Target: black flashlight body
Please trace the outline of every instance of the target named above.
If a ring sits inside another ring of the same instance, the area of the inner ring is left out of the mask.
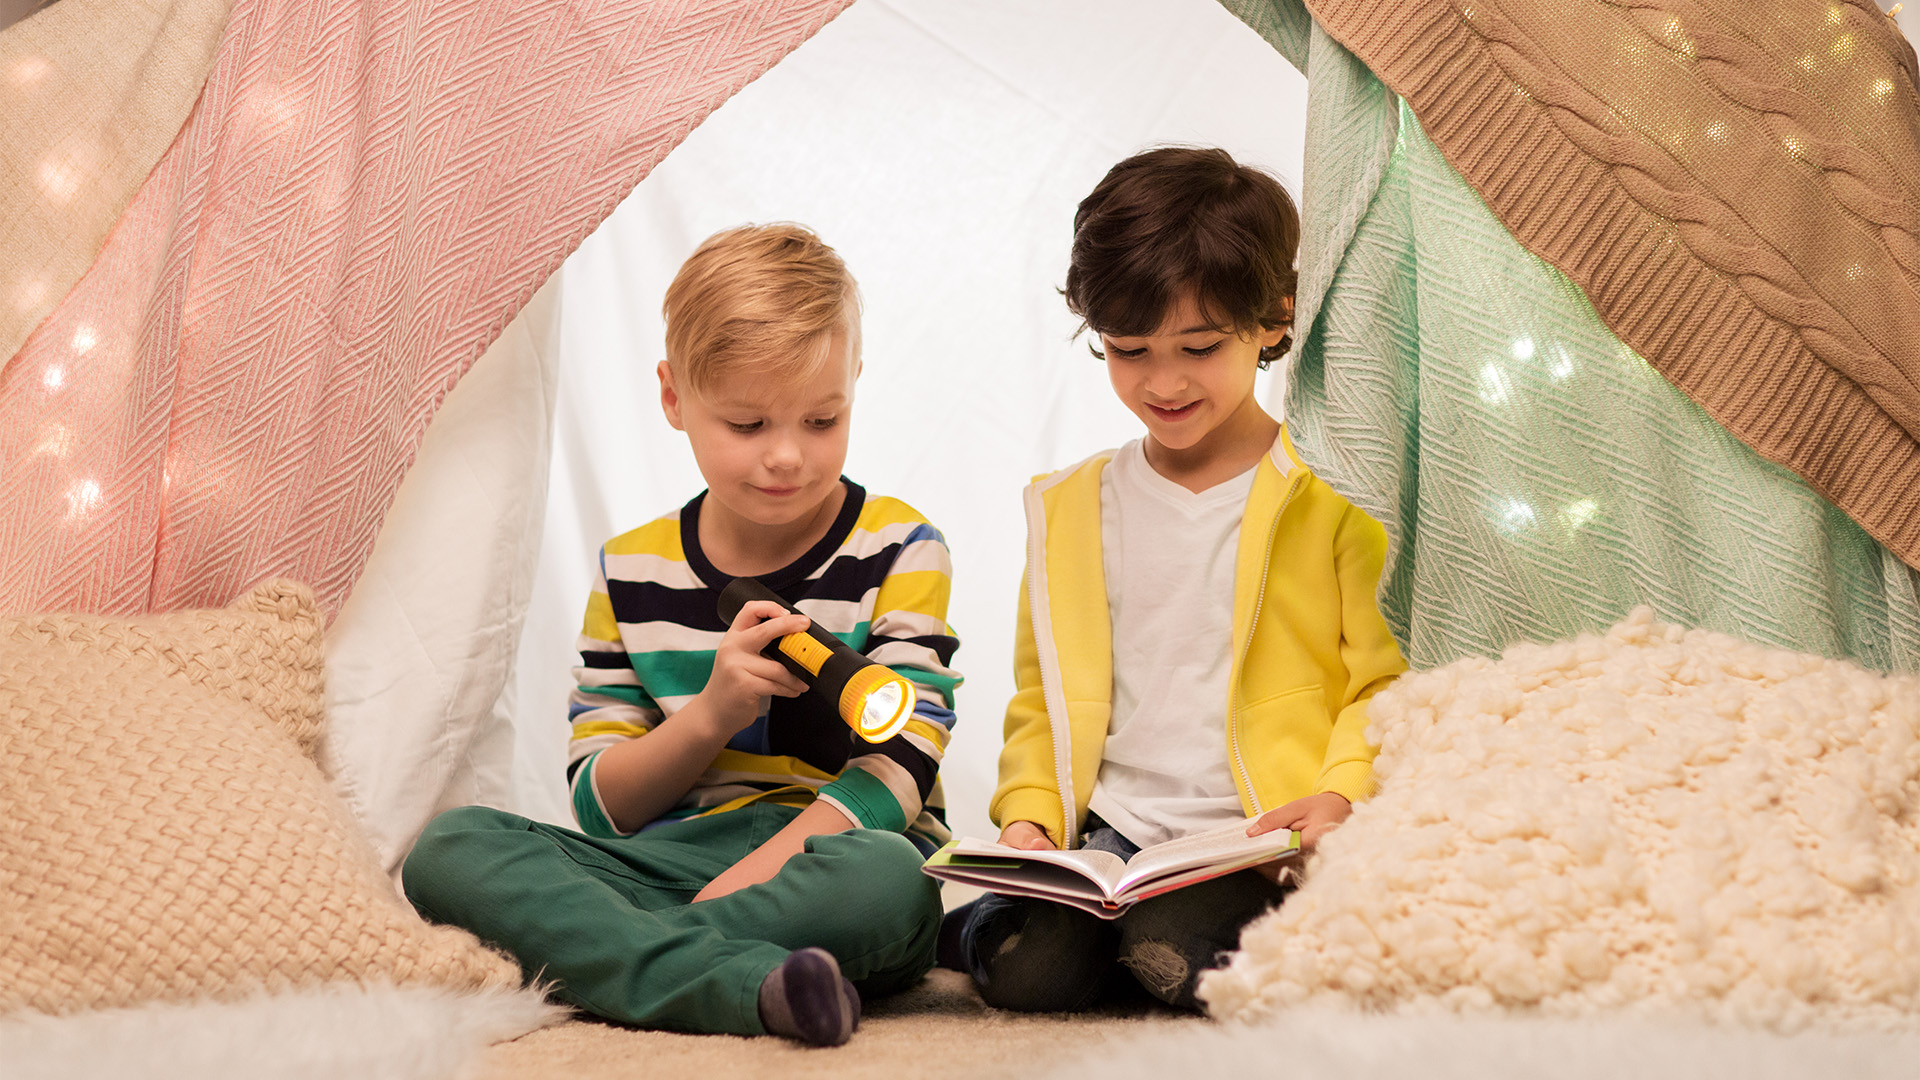
[[[912,690],[901,677],[854,650],[837,637],[811,623],[806,630],[783,636],[762,649],[762,654],[777,661],[801,679],[860,735],[874,742],[898,730],[898,718],[877,730],[868,727],[861,717],[866,694],[882,681],[897,683],[904,698],[904,708],[911,708]],[[746,603],[755,600],[772,601],[791,613],[803,614],[755,578],[743,577],[735,579],[721,591],[717,604],[719,616],[730,626]]]
[[[837,704],[839,691],[853,673],[872,661],[855,652],[837,637],[811,624],[802,633],[820,647],[816,650],[797,642],[783,645],[792,635],[772,642],[762,650],[762,654],[781,663],[832,704]],[[720,594],[717,613],[730,626],[746,603],[755,600],[770,601],[795,614],[802,613],[753,577],[735,578]]]

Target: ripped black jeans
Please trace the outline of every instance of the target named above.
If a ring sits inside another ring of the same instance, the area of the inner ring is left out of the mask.
[[[1201,972],[1219,965],[1237,945],[1242,927],[1281,902],[1292,887],[1277,885],[1253,870],[1244,870],[1141,901],[1112,921],[1048,900],[987,894],[968,906],[960,939],[964,963],[985,1001],[994,1007],[1024,1011],[1076,1011],[1125,992],[1134,982],[1160,1001],[1186,1010],[1202,1011],[1195,993]],[[1096,818],[1091,821],[1082,846],[1131,858],[1138,847]]]

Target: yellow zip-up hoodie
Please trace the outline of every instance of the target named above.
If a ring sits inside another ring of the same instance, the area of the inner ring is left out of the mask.
[[[1299,459],[1283,427],[1273,449],[1257,466],[1236,550],[1232,625],[1234,650],[1225,711],[1228,755],[1244,811],[1251,816],[1312,794],[1333,791],[1356,803],[1372,793],[1375,749],[1365,738],[1367,701],[1407,667],[1375,601],[1388,540],[1382,527],[1312,474]],[[995,824],[1032,820],[1061,848],[1076,845],[1101,762],[1112,706],[1112,636],[1102,553],[1100,482],[1111,451],[1038,479],[1024,491],[1029,545],[1015,649],[1016,691],[1007,709],[998,785],[988,810]]]

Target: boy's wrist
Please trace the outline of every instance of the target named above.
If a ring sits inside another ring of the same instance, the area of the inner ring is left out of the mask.
[[[704,689],[674,714],[673,719],[694,730],[698,734],[717,744],[723,744],[741,729],[752,723],[751,717],[743,723],[734,723],[737,717],[728,715],[729,710]]]

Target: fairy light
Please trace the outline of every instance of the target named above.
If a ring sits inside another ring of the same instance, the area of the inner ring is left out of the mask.
[[[14,66],[11,73],[12,82],[20,86],[29,86],[39,81],[52,71],[52,66],[45,58],[36,55],[22,58]]]
[[[1562,515],[1570,531],[1577,531],[1585,527],[1598,515],[1599,507],[1597,501],[1591,498],[1582,498],[1567,505],[1562,511]]]
[[[1483,367],[1481,374],[1482,387],[1480,391],[1481,398],[1489,404],[1497,405],[1502,404],[1510,397],[1513,388],[1511,379],[1497,364],[1490,362]]]
[[[42,279],[30,279],[21,283],[16,290],[15,298],[18,309],[23,312],[30,312],[45,299],[48,291],[48,284]]]
[[[1663,27],[1663,35],[1672,50],[1691,59],[1696,58],[1697,50],[1694,41],[1685,33],[1683,25],[1677,16],[1669,16]]]
[[[58,391],[65,383],[65,369],[59,365],[50,365],[43,374],[43,385],[49,392]]]
[[[1548,368],[1549,375],[1557,382],[1563,381],[1573,373],[1575,366],[1571,354],[1564,346],[1555,345],[1552,350],[1553,359]]]
[[[66,202],[79,188],[81,179],[79,170],[70,162],[49,159],[42,162],[39,172],[42,187],[55,201]]]
[[[66,496],[69,506],[68,518],[71,520],[87,516],[99,508],[103,501],[102,489],[98,482],[92,479],[85,479],[74,485],[68,492]]]
[[[97,343],[97,336],[93,326],[82,324],[76,327],[71,341],[74,352],[79,355],[83,355],[92,349]]]
[[[48,426],[46,435],[35,448],[34,454],[58,457],[64,457],[72,450],[73,438],[71,430],[63,424],[54,423]]]
[[[1537,519],[1537,513],[1531,504],[1519,498],[1510,498],[1498,502],[1495,507],[1495,524],[1505,532],[1511,534],[1520,532],[1533,526]]]

